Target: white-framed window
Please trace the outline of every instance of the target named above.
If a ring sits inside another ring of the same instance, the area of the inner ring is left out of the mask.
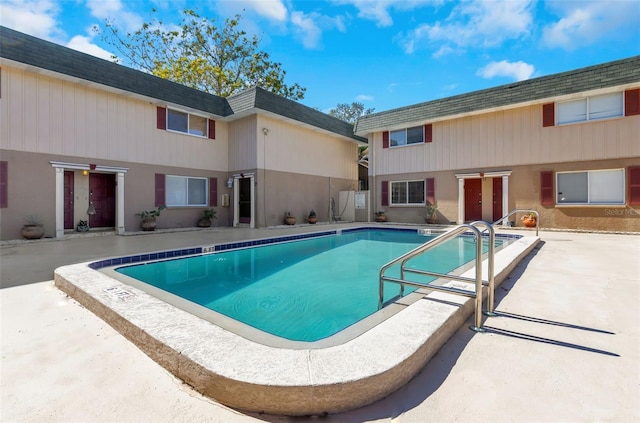
[[[418,206],[425,205],[425,180],[415,180],[411,181],[401,181],[391,182],[391,205],[414,205]]]
[[[557,103],[557,112],[556,121],[558,125],[565,124],[611,118],[619,117],[623,116],[623,92],[612,93],[588,97],[580,99]]]
[[[165,180],[165,200],[167,206],[207,206],[208,182],[208,178],[166,175]]]
[[[171,109],[167,109],[167,130],[175,131],[189,134],[204,137],[208,136],[207,129],[208,131],[208,119],[204,117]]]
[[[621,205],[625,204],[625,169],[609,169],[605,170],[576,171],[568,172],[556,172],[557,201],[556,203],[560,205]]]
[[[406,128],[399,130],[394,131],[390,131],[389,143],[390,147],[396,147],[409,145],[416,144],[420,144],[424,143],[424,126],[418,126],[416,127]]]

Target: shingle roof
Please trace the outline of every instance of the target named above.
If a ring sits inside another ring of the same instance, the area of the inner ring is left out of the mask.
[[[538,101],[580,92],[632,83],[640,82],[640,56],[633,57],[565,72],[459,95],[359,117],[355,127],[355,133],[362,134],[378,131],[394,126],[432,120],[499,107],[511,106],[534,101]]]
[[[329,131],[361,142],[366,143],[367,139],[354,135],[353,130],[353,125],[349,123],[314,109],[284,98],[259,87],[254,87],[236,95],[228,97],[227,99],[234,113],[239,113],[253,107],[285,117],[305,124],[324,129]]]
[[[254,88],[227,99],[197,90],[136,70],[83,53],[0,26],[0,57],[16,62],[151,98],[164,102],[180,105],[221,117],[232,117],[234,114],[256,109],[279,114],[284,117],[362,142],[366,143],[367,139],[354,135],[352,125],[291,100],[276,95],[260,88]]]

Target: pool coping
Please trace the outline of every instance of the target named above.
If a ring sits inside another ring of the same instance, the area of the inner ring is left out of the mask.
[[[413,378],[446,341],[466,320],[473,312],[473,300],[440,292],[433,292],[359,336],[342,344],[320,349],[290,349],[270,347],[250,341],[97,271],[100,261],[105,265],[106,259],[56,268],[54,280],[57,286],[116,329],[158,363],[203,394],[231,407],[252,411],[290,415],[319,415],[353,409],[376,401],[396,390]],[[495,278],[497,287],[521,259],[529,253],[539,241],[539,237],[524,236],[495,254]],[[453,287],[468,288],[465,282],[449,282]],[[178,250],[188,256],[192,249]],[[473,276],[474,268],[463,274]],[[483,266],[486,279],[486,259]]]

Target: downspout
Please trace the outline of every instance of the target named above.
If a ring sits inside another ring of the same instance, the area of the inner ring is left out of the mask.
[[[373,205],[372,203],[376,203],[377,199],[376,193],[377,183],[376,179],[375,160],[376,143],[375,142],[375,133],[368,137],[369,146],[373,148],[369,148],[369,167],[371,174],[371,178],[373,187],[370,187],[370,191],[374,194],[372,196],[373,200],[370,199],[367,222],[371,222],[371,212]]]

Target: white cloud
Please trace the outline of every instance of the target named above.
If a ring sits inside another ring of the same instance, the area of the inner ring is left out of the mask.
[[[288,13],[287,9],[281,0],[250,0],[246,1],[248,8],[250,8],[258,14],[269,19],[274,20],[279,22],[283,22],[287,20]],[[244,1],[239,3],[245,3]]]
[[[602,38],[621,39],[632,34],[635,38],[631,42],[638,42],[638,25],[640,14],[640,6],[636,0],[624,1],[585,1],[576,2],[549,2],[549,9],[562,17],[558,21],[546,26],[543,31],[543,43],[550,47],[558,47],[570,50],[590,44]]]
[[[101,20],[107,19],[115,23],[119,26],[128,31],[134,31],[138,29],[142,26],[143,20],[141,16],[125,9],[121,1],[119,0],[87,0],[86,6],[90,11],[91,15]]]
[[[385,27],[393,25],[393,20],[390,11],[391,9],[404,10],[412,10],[427,5],[437,5],[442,4],[445,0],[379,0],[375,1],[369,0],[336,0],[335,3],[342,4],[349,4],[358,9],[358,17],[369,20],[375,21],[378,27]]]
[[[247,19],[249,15],[256,15],[281,23],[286,23],[288,16],[288,10],[282,0],[235,0],[231,1],[215,1],[215,7],[222,16],[233,16],[237,14],[243,15],[243,19]],[[186,7],[194,7],[188,5]]]
[[[499,76],[512,78],[518,81],[529,79],[534,72],[535,69],[533,65],[528,64],[522,61],[514,62],[509,62],[505,60],[498,62],[491,62],[479,70],[477,74],[487,79]]]
[[[76,35],[67,43],[67,47],[71,48],[75,50],[89,54],[106,60],[111,60],[111,53],[103,49],[96,45],[91,43],[91,38],[84,36],[80,35]]]
[[[346,29],[343,18],[339,16],[335,17],[331,17],[314,12],[309,14],[297,11],[291,12],[291,23],[294,27],[294,32],[302,39],[303,47],[310,49],[320,48],[322,43],[322,34],[324,30],[337,29],[343,33]]]
[[[491,47],[500,45],[504,40],[522,37],[529,34],[533,21],[532,11],[534,4],[534,0],[515,0],[507,1],[479,0],[471,1],[467,0],[455,6],[445,20],[436,22],[432,24],[422,24],[404,37],[401,43],[406,53],[412,53],[419,47],[427,46],[438,49],[436,55],[440,56],[454,50],[449,45],[460,47],[477,46]],[[442,42],[446,48],[438,47]]]
[[[374,97],[370,95],[361,94],[355,97],[356,102],[357,101],[362,102],[369,101],[373,101],[374,99]]]
[[[47,40],[53,40],[62,35],[62,31],[57,27],[56,16],[60,13],[59,6],[56,2],[49,0],[2,0],[0,3],[0,25]]]

